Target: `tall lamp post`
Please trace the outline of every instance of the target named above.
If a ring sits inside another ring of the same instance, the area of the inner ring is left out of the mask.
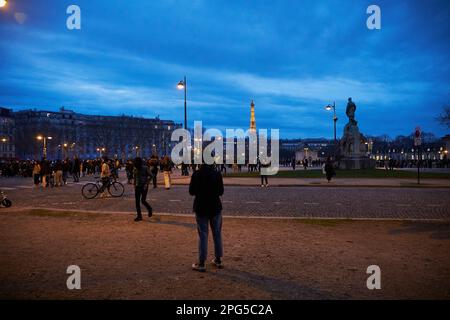
[[[103,154],[105,151],[106,150],[105,147],[99,147],[96,149],[99,153],[99,158],[102,158]]]
[[[333,110],[333,114],[334,130],[334,148],[333,152],[335,159],[338,155],[337,144],[336,125],[338,119],[336,115],[335,101],[334,103],[333,101],[333,105],[329,104],[324,108],[329,111],[332,110]]]
[[[184,76],[184,80],[179,81],[177,88],[180,90],[184,89],[184,129],[187,129],[187,85],[186,76]]]
[[[336,115],[335,102],[333,102],[333,105],[328,104],[325,108],[327,111],[333,110],[334,114],[333,118],[334,126],[334,141],[335,147],[337,143],[336,130],[336,123],[338,119]]]
[[[67,153],[68,143],[64,143],[63,146],[63,152],[64,150],[63,154],[63,158],[66,159],[67,157]]]
[[[50,140],[53,138],[50,136],[44,136],[41,135],[37,136],[38,141],[39,140],[43,140],[43,156],[46,160],[47,156],[47,139]]]

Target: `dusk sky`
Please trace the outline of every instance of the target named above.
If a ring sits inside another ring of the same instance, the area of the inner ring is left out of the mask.
[[[347,121],[345,110],[347,98],[352,97],[357,106],[356,115],[361,133],[368,135],[387,135],[410,134],[418,124],[425,131],[441,136],[449,132],[435,120],[444,105],[450,105],[450,1],[326,1],[164,0],[114,0],[9,0],[8,5],[0,10],[0,106],[16,110],[33,108],[57,111],[61,105],[80,113],[111,115],[123,114],[168,119],[183,122],[183,93],[175,87],[186,74],[188,85],[188,123],[191,128],[194,120],[201,120],[207,128],[249,128],[250,100],[256,101],[256,128],[279,128],[282,138],[331,137],[333,133],[332,113],[323,109],[326,104],[336,101],[338,116],[338,137]],[[67,30],[66,25],[66,9],[71,3],[81,7],[81,30]],[[375,3],[381,7],[381,30],[370,30],[366,27],[367,7]]]

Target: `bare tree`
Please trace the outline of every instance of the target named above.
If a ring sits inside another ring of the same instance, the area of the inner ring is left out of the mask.
[[[450,105],[448,105],[443,107],[443,111],[437,118],[437,119],[440,123],[448,128],[450,128]]]

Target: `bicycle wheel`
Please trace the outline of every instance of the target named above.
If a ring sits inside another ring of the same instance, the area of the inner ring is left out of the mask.
[[[2,200],[2,205],[5,207],[11,207],[12,203],[9,199],[6,198]]]
[[[99,191],[98,187],[96,184],[92,183],[86,183],[82,188],[82,194],[84,198],[88,199],[92,199],[96,197]]]
[[[116,181],[112,182],[108,189],[109,192],[112,197],[120,197],[123,195],[124,191],[124,186],[119,182]]]

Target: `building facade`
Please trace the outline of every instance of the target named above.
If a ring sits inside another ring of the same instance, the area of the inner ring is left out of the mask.
[[[15,120],[13,116],[12,110],[4,108],[0,108],[0,160],[7,160],[16,158],[15,149]]]
[[[95,158],[103,156],[114,157],[123,160],[137,156],[148,157],[154,154],[162,155],[169,154],[174,144],[171,140],[172,131],[183,126],[173,121],[156,118],[146,118],[127,116],[104,116],[80,114],[62,107],[58,112],[33,110],[18,111],[14,113],[16,128],[16,154],[19,159],[39,159],[43,156],[44,142],[47,150],[47,159],[59,159],[76,156],[83,158]],[[45,139],[37,140],[38,136]]]

